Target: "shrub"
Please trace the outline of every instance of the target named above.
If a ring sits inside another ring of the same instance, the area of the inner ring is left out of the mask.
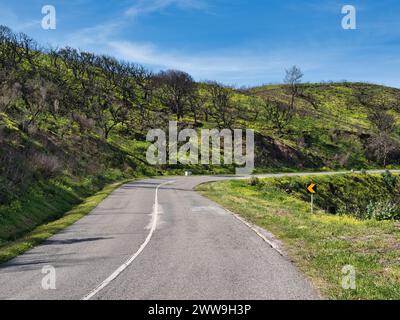
[[[249,185],[252,186],[258,186],[260,183],[260,179],[257,177],[251,177],[251,179],[249,181]]]
[[[400,218],[400,207],[388,201],[373,202],[371,201],[369,205],[367,207],[365,213],[365,218],[380,220],[399,220]]]
[[[382,174],[383,181],[386,186],[390,192],[393,192],[396,188],[398,185],[398,177],[394,175],[389,171],[386,171],[386,172]]]
[[[41,153],[35,153],[31,158],[30,162],[31,160],[32,165],[46,177],[49,178],[57,176],[62,173],[63,167],[62,163],[58,158],[54,156]]]

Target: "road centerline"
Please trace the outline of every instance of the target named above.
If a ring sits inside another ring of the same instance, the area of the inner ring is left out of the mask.
[[[143,243],[133,256],[132,256],[123,264],[117,269],[105,280],[95,289],[88,294],[81,299],[83,300],[89,300],[99,293],[102,290],[106,287],[122,273],[143,251],[150,241],[157,226],[157,223],[159,211],[158,206],[159,208],[158,197],[158,192],[161,187],[165,185],[174,183],[174,181],[167,181],[157,186],[155,193],[155,199],[153,209],[152,219],[151,226],[150,230],[144,242]]]

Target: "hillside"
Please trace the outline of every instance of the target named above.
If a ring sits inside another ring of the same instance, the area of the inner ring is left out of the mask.
[[[310,166],[334,168],[363,168],[384,166],[383,160],[373,147],[375,137],[385,132],[385,123],[393,121],[388,137],[393,140],[393,147],[388,154],[387,164],[399,165],[400,153],[399,145],[400,139],[400,90],[377,85],[361,83],[326,83],[324,84],[305,84],[300,86],[300,94],[296,101],[296,113],[288,125],[287,132],[282,136],[277,135],[277,131],[272,129],[263,130],[262,122],[257,123],[261,133],[291,148],[307,160],[300,161],[300,165],[306,167]],[[289,100],[285,86],[265,86],[250,90],[250,94],[270,99]],[[386,115],[393,118],[387,120]]]
[[[149,166],[145,157],[148,144],[145,140],[148,130],[154,128],[166,129],[169,120],[178,120],[180,128],[251,128],[256,130],[256,168],[257,172],[308,169],[371,168],[400,165],[400,90],[371,84],[353,83],[296,84],[296,94],[292,95],[290,85],[275,85],[239,90],[211,82],[197,84],[188,74],[178,71],[169,71],[155,74],[141,66],[68,48],[57,50],[43,50],[27,35],[15,34],[7,27],[0,27],[0,216],[4,227],[0,235],[0,241],[8,241],[44,222],[53,219],[112,181],[142,176],[169,174],[180,174],[188,168],[195,173],[233,173],[233,166]],[[58,194],[68,193],[70,197],[60,204]],[[41,213],[33,218],[31,212]]]

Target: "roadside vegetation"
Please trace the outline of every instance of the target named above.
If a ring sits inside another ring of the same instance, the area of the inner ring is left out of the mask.
[[[330,214],[343,215],[349,215],[361,219],[390,220],[400,220],[400,179],[398,175],[394,175],[388,171],[381,175],[360,174],[337,176],[325,176],[313,178],[312,181],[318,185],[318,193],[315,197],[315,202],[316,206]],[[251,183],[260,190],[264,188],[278,188],[293,196],[305,201],[309,201],[310,196],[307,192],[307,187],[310,183],[310,178],[290,177],[271,180],[265,185],[262,181],[256,180]]]
[[[283,85],[270,85],[253,88],[233,88],[213,81],[197,82],[187,73],[177,70],[170,70],[154,73],[139,64],[124,62],[105,55],[98,55],[68,47],[56,49],[42,47],[27,35],[14,32],[5,26],[0,27],[0,244],[20,237],[45,222],[55,219],[109,183],[135,177],[174,174],[182,174],[186,169],[196,174],[219,174],[234,173],[233,165],[171,165],[149,166],[146,160],[146,135],[149,129],[158,128],[167,131],[170,119],[177,121],[179,130],[184,128],[255,129],[256,172],[351,169],[393,167],[400,166],[400,89],[361,83],[338,83],[304,84],[302,71],[297,66],[287,69]]]
[[[400,299],[400,235],[399,176],[386,173],[382,175],[359,174],[316,177],[297,177],[258,179],[243,181],[228,181],[203,184],[197,188],[202,194],[243,217],[248,221],[264,228],[274,234],[281,241],[288,256],[312,281],[325,297],[332,299]],[[347,290],[342,288],[343,275],[342,268],[349,265],[354,266],[356,273],[356,290]],[[313,216],[310,211],[310,196],[305,193],[307,185],[312,181],[319,184],[316,199],[317,208]]]
[[[28,207],[26,218],[29,221],[20,228],[14,224],[6,223],[1,220],[2,234],[0,241],[0,263],[5,262],[25,252],[44,241],[61,230],[71,225],[93,210],[96,206],[108,196],[116,189],[124,183],[122,182],[110,184],[92,196],[88,197],[83,200],[76,195],[58,193],[58,196],[49,190],[50,200],[35,202],[36,206]],[[33,230],[24,234],[23,229],[32,224],[31,220],[40,215],[49,220],[54,220],[47,223],[41,222],[40,226],[33,228]],[[3,230],[12,225],[22,236],[14,240],[6,240],[11,230]],[[76,201],[81,200],[80,204],[69,210],[72,202]],[[49,213],[56,214],[58,210],[58,215],[49,216]],[[71,196],[75,199],[71,201],[67,196]],[[21,217],[14,212],[14,216]]]

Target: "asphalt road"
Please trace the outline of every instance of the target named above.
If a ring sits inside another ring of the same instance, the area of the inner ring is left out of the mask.
[[[319,295],[306,278],[283,256],[262,239],[259,235],[229,212],[193,191],[195,186],[203,182],[233,178],[229,177],[191,177],[149,179],[128,184],[115,191],[92,212],[73,225],[54,236],[39,246],[5,264],[0,266],[0,299],[212,299],[231,299],[236,300],[259,299],[320,299]],[[41,282],[45,276],[42,272],[45,266],[53,266],[56,273],[56,290],[44,290]]]

